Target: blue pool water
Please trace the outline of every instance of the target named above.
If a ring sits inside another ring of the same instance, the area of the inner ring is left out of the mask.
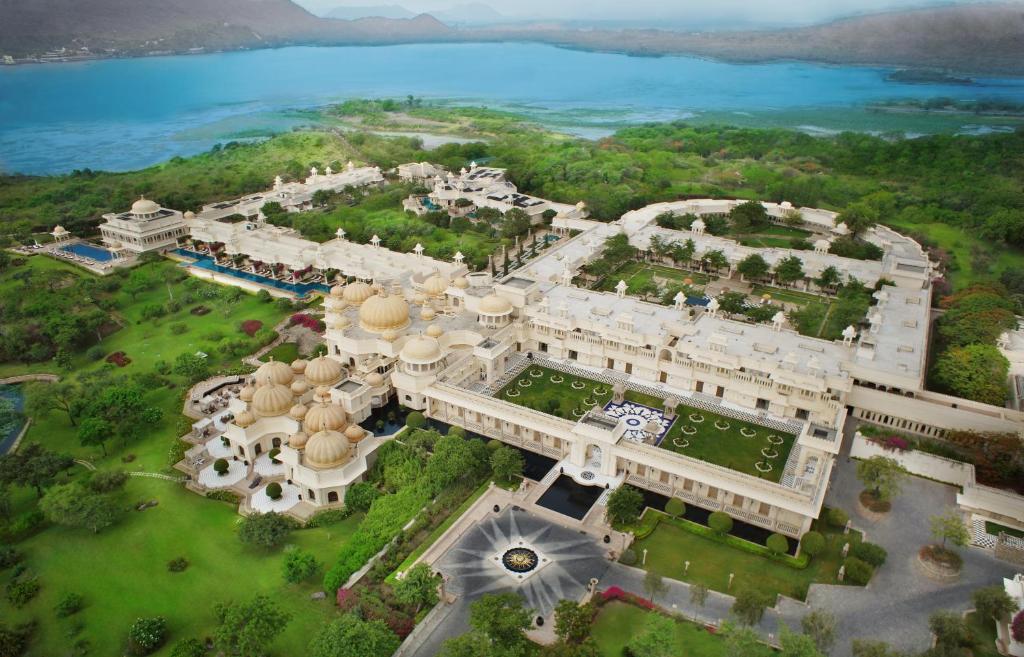
[[[176,254],[194,261],[191,265],[204,269],[228,275],[237,278],[255,282],[265,286],[290,292],[300,297],[306,296],[313,291],[328,293],[330,289],[329,286],[319,283],[303,283],[299,284],[289,283],[249,272],[241,271],[217,264],[211,256],[181,248],[173,250]]]
[[[77,243],[60,248],[62,250],[83,257],[90,258],[98,262],[107,262],[114,259],[113,253],[103,248],[83,243]]]
[[[10,400],[13,403],[15,411],[19,413],[23,412],[24,406],[24,399],[22,393],[21,385],[0,385],[0,399]],[[24,419],[15,422],[13,426],[7,431],[0,434],[0,455],[5,454],[11,448],[24,423]]]
[[[352,98],[417,97],[510,109],[584,135],[586,128],[603,137],[609,124],[681,119],[709,114],[740,117],[752,113],[790,113],[783,124],[813,128],[871,130],[863,121],[878,119],[846,111],[877,101],[898,98],[932,98],[1024,100],[1024,81],[1017,79],[978,79],[976,85],[908,84],[887,79],[888,69],[857,66],[828,66],[790,62],[748,64],[726,63],[691,57],[635,57],[519,43],[490,43],[344,47],[295,47],[186,56],[154,57],[29,66],[0,66],[0,170],[44,174],[86,168],[109,170],[137,169],[178,156],[198,153],[226,140],[248,138],[315,122],[309,115],[291,110],[315,107]],[[804,110],[839,111],[828,123]],[[443,75],[424,75],[424,66]]]

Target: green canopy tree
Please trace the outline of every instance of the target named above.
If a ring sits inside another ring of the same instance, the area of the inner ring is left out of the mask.
[[[992,344],[973,344],[962,347],[953,347],[939,354],[932,370],[932,379],[939,388],[954,395],[984,403],[1002,406],[1007,396],[1007,380],[1009,369],[1009,360]]]
[[[761,255],[757,253],[753,253],[742,260],[737,267],[737,271],[747,279],[753,281],[759,280],[765,278],[770,270],[770,266]]]
[[[857,476],[864,485],[866,490],[872,494],[877,500],[886,501],[899,494],[906,472],[904,468],[893,458],[882,456],[874,456],[866,460],[859,461],[857,465]]]
[[[627,485],[622,485],[613,491],[607,500],[607,512],[612,521],[619,524],[628,524],[634,522],[638,519],[643,507],[643,495],[634,487]]]
[[[249,601],[240,603],[236,602],[219,603],[215,607],[215,614],[218,624],[213,636],[216,648],[233,657],[262,657],[268,654],[273,640],[281,634],[291,619],[291,615],[280,608],[268,595],[258,595]]]
[[[66,526],[87,528],[96,533],[113,523],[116,517],[116,507],[104,496],[93,492],[76,482],[51,487],[41,499],[39,505],[40,509],[49,521]]]
[[[313,657],[390,657],[399,647],[401,640],[380,620],[364,620],[352,613],[345,613],[319,630],[309,646],[309,654]]]
[[[790,256],[778,262],[774,270],[775,276],[777,281],[785,285],[789,285],[804,278],[803,262],[797,256]]]
[[[660,614],[652,613],[645,617],[643,628],[632,637],[627,644],[630,654],[636,657],[674,657],[676,648],[676,625],[674,621]]]
[[[408,570],[394,588],[395,595],[399,602],[405,605],[414,607],[414,613],[418,613],[424,606],[433,606],[438,601],[438,579],[434,574],[430,567],[425,564],[421,563]]]

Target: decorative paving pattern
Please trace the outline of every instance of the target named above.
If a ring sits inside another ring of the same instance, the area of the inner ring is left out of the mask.
[[[265,513],[273,511],[280,513],[286,512],[299,503],[300,489],[296,486],[284,483],[281,483],[282,489],[282,496],[277,500],[271,500],[266,493],[266,486],[263,486],[259,491],[252,495],[249,501],[250,507],[255,511],[259,513]]]
[[[200,471],[198,478],[199,483],[209,488],[225,488],[230,487],[245,478],[247,469],[241,462],[228,460],[229,470],[223,475],[218,474],[214,469],[214,464],[210,463],[207,467]]]
[[[218,436],[207,441],[205,445],[207,451],[212,458],[231,458],[232,456],[231,448],[223,443],[222,439]]]
[[[625,438],[634,442],[645,442],[647,435],[646,429],[652,421],[662,429],[655,436],[655,444],[659,444],[672,425],[673,421],[666,418],[662,411],[636,403],[627,401],[620,404],[609,402],[604,408],[605,415],[617,419],[623,419],[626,425]]]
[[[270,458],[268,454],[261,454],[256,460],[254,464],[254,468],[257,473],[264,476],[282,476],[286,474],[286,468],[285,464],[280,462],[274,463]]]

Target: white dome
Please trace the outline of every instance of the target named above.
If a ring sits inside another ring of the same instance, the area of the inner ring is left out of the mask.
[[[384,381],[383,377],[380,373],[374,372],[369,373],[365,378],[365,383],[371,387],[378,387],[383,385]]]
[[[253,398],[254,394],[256,390],[254,386],[250,385],[245,385],[240,389],[238,397],[241,401],[246,402],[251,402]]]
[[[309,385],[302,381],[294,381],[290,387],[291,391],[296,395],[301,395],[305,394],[308,390]]]
[[[134,202],[131,208],[131,212],[133,215],[140,216],[150,215],[159,212],[160,206],[156,203],[141,196],[138,201]]]
[[[366,431],[356,424],[352,424],[345,430],[344,434],[349,441],[354,443],[360,441],[365,437]]]
[[[307,360],[299,358],[293,361],[290,366],[293,372],[297,374],[303,373],[305,369],[308,364]]]
[[[503,298],[494,294],[483,297],[479,305],[478,312],[487,315],[504,315],[512,312],[512,306],[510,302]]]
[[[430,296],[438,297],[443,295],[449,286],[449,281],[438,274],[434,274],[425,281],[423,288],[424,293]]]
[[[330,296],[337,298],[343,298],[345,289],[344,285],[338,284],[330,288]]]
[[[344,463],[347,459],[350,447],[348,439],[342,434],[336,431],[327,430],[317,432],[309,438],[305,446],[305,458],[307,463],[312,466],[322,468],[332,467]]]
[[[196,216],[194,212],[190,210],[184,213],[183,217],[187,220],[192,220],[196,218]]]
[[[234,424],[239,427],[244,429],[253,424],[256,419],[252,413],[248,411],[243,411],[234,417]]]
[[[405,362],[417,364],[432,363],[442,359],[442,353],[438,341],[434,338],[426,336],[414,336],[401,348],[400,357]]]
[[[292,405],[293,395],[289,388],[281,384],[271,383],[259,387],[254,394],[252,404],[252,410],[256,416],[265,417],[282,415],[288,412]]]
[[[281,361],[271,360],[261,365],[255,372],[255,379],[259,382],[264,382],[269,381],[276,384],[288,385],[294,380],[294,373],[291,367],[287,364]]]
[[[421,310],[420,315],[420,319],[425,321],[429,321],[433,320],[436,316],[436,312],[431,308],[425,305]]]
[[[308,441],[308,435],[304,432],[300,432],[293,433],[288,439],[288,445],[293,448],[298,449],[303,449]]]
[[[344,287],[344,291],[342,296],[344,300],[353,305],[360,305],[374,294],[373,288],[368,284],[362,281],[356,281]]]
[[[312,405],[305,414],[304,423],[304,429],[308,432],[314,432],[328,430],[337,430],[342,429],[347,425],[345,411],[339,406],[335,404],[327,404],[322,403]]]
[[[388,295],[385,291],[367,299],[362,305],[359,310],[360,323],[365,330],[380,333],[389,330],[400,330],[405,328],[410,324],[408,303],[399,295]]]
[[[312,386],[328,386],[337,382],[342,377],[342,367],[339,362],[325,356],[320,356],[309,361],[304,371],[305,381]]]
[[[289,416],[295,420],[300,421],[304,418],[308,411],[308,409],[305,405],[301,404],[295,404],[289,411]]]
[[[442,335],[444,331],[438,324],[432,324],[427,327],[426,331],[426,335],[433,338],[438,338]]]
[[[465,289],[469,287],[469,282],[467,278],[463,276],[458,276],[460,277],[455,278],[453,282],[454,286],[460,289]]]

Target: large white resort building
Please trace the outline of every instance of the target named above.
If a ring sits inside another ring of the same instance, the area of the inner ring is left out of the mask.
[[[652,235],[694,239],[699,248],[723,248],[733,266],[754,249],[703,234],[701,222],[674,236],[655,225],[660,212],[726,213],[731,203],[707,199],[655,205],[632,212],[611,223],[592,222],[570,205],[552,226],[566,237],[506,277],[468,272],[463,264],[338,240],[320,246],[268,227],[253,229],[199,217],[187,220],[194,239],[222,242],[237,251],[261,257],[272,252],[298,265],[331,266],[350,282],[334,285],[324,299],[326,355],[307,361],[265,363],[250,377],[230,408],[234,417],[223,433],[231,455],[249,462],[278,448],[284,486],[312,509],[342,504],[347,486],[361,480],[387,436],[373,435],[372,412],[395,401],[425,416],[548,458],[579,484],[613,489],[624,482],[793,537],[801,536],[819,514],[850,416],[918,435],[939,436],[951,429],[1021,432],[1024,414],[934,393],[924,388],[933,266],[916,242],[879,225],[865,237],[885,250],[882,261],[850,260],[829,254],[829,239],[843,232],[832,213],[802,208],[808,227],[821,236],[814,252],[797,251],[810,275],[829,265],[868,284],[885,279],[866,319],[835,342],[808,337],[794,331],[780,312],[771,324],[750,324],[723,317],[713,299],[706,307],[666,306],[633,299],[624,283],[608,294],[573,286],[578,269],[598,256],[607,237],[624,233],[637,248],[646,249]],[[588,392],[570,419],[519,404],[532,381]],[[698,441],[725,441],[724,452],[755,449],[747,464],[722,460]],[[760,249],[770,263],[789,252],[784,249]],[[766,204],[776,217],[791,208]]]

